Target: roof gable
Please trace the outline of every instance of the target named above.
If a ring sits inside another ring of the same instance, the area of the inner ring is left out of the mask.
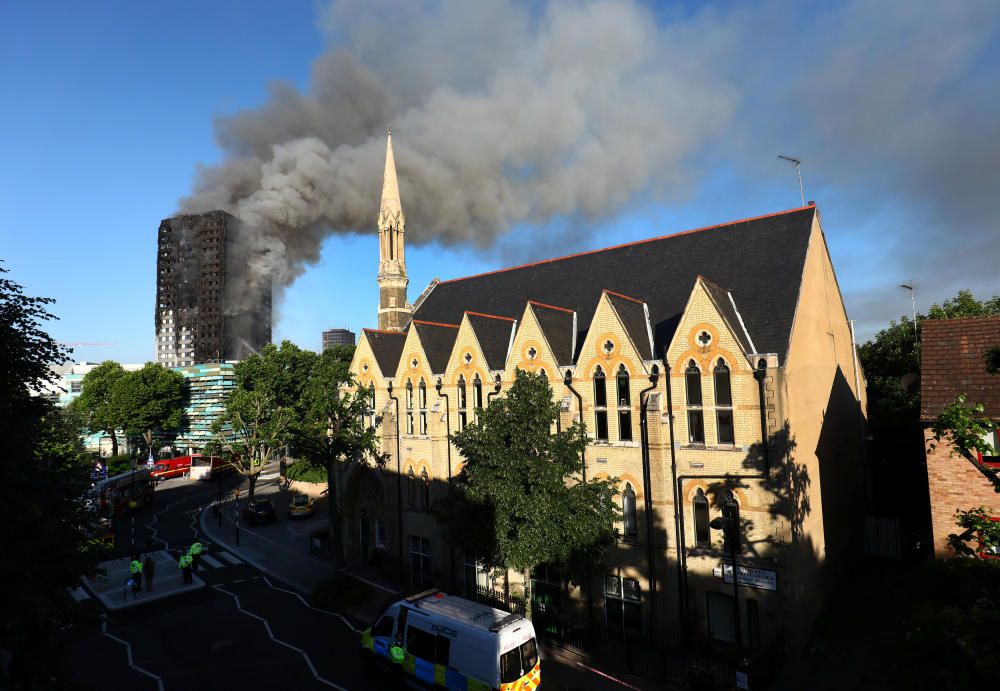
[[[439,374],[444,373],[458,334],[459,325],[451,324],[420,321],[413,319],[410,328],[416,332],[426,357],[432,374]]]
[[[513,333],[516,326],[516,320],[509,317],[502,317],[471,312],[467,312],[465,317],[472,328],[486,361],[488,369],[493,371],[504,370]]]
[[[394,332],[371,329],[363,329],[362,336],[367,342],[374,356],[383,377],[392,377],[396,372],[406,339],[406,332]]]
[[[603,289],[644,298],[648,306],[656,353],[670,342],[690,293],[690,287],[699,275],[709,275],[731,292],[760,352],[777,352],[783,361],[787,348],[815,211],[814,205],[803,208],[536,263],[439,283],[415,312],[414,319],[456,323],[466,310],[503,315],[519,313],[529,299],[560,306],[578,312],[578,330],[590,324]],[[600,281],[588,280],[599,275]]]
[[[744,354],[748,354],[756,352],[747,328],[736,308],[734,300],[729,292],[717,284],[699,275],[703,286],[721,316],[727,324],[733,336],[739,344]]]
[[[626,332],[641,358],[647,360],[655,359],[651,350],[650,331],[646,314],[646,307],[642,301],[632,297],[609,291],[604,291],[609,303],[618,315]]]
[[[1000,375],[992,375],[986,371],[985,352],[991,348],[1000,347],[1000,314],[995,316],[951,319],[929,319],[921,321],[921,419],[933,419],[960,394],[967,394],[969,404],[982,403],[985,407],[985,415],[994,420],[1000,420]]]
[[[529,301],[528,309],[532,312],[551,350],[556,362],[560,366],[572,365],[574,361],[575,329],[575,313],[571,310],[534,301]]]

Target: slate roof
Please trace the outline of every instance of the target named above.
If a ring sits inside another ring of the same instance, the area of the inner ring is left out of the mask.
[[[405,342],[406,334],[401,332],[394,332],[371,329],[363,329],[364,333],[367,337],[370,346],[381,372],[384,377],[394,377]]]
[[[567,309],[534,301],[531,301],[530,306],[547,341],[553,352],[559,366],[572,365],[576,355],[573,351],[573,312]]]
[[[410,328],[415,328],[427,358],[433,375],[445,372],[458,332],[458,325],[454,324],[420,321],[413,319]]]
[[[647,321],[642,300],[610,291],[605,291],[611,304],[620,317],[624,327],[637,349],[641,357],[646,360],[654,359],[654,355],[650,350],[649,331],[647,327]]]
[[[743,326],[745,326],[748,333],[750,329],[745,320],[741,326],[739,316],[733,306],[733,302],[730,298],[728,291],[712,281],[702,276],[701,278],[711,298],[740,345],[744,353],[751,353],[752,350]]]
[[[1000,421],[1000,376],[987,373],[984,353],[991,348],[1000,346],[1000,315],[985,317],[922,320],[921,325],[921,419],[932,420],[961,393],[967,394],[969,404],[984,403],[986,416]]]
[[[759,351],[777,353],[783,362],[787,351],[815,209],[812,205],[802,208],[734,222],[439,283],[414,313],[415,319],[452,323],[458,322],[466,310],[503,315],[519,314],[530,299],[575,310],[578,315],[578,344],[590,323],[603,289],[644,299],[649,307],[656,353],[661,353],[672,337],[698,275],[708,275],[731,291]]]
[[[514,318],[474,313],[467,313],[470,322],[487,362],[488,370],[501,370],[505,368],[512,332],[515,322]]]

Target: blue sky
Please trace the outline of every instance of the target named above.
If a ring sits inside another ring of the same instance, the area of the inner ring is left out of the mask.
[[[411,209],[407,255],[412,300],[435,275],[443,279],[799,206],[799,192],[793,168],[775,158],[779,152],[802,156],[807,199],[817,200],[847,307],[862,337],[909,310],[909,296],[896,285],[914,279],[921,310],[967,287],[983,298],[995,293],[997,234],[991,180],[1000,161],[998,96],[983,88],[998,72],[998,11],[989,3],[956,3],[953,9],[902,2],[890,19],[873,27],[870,17],[887,15],[868,3],[841,3],[813,12],[785,2],[763,2],[752,12],[740,5],[660,4],[607,10],[656,18],[640,37],[669,47],[640,55],[607,78],[619,101],[657,84],[674,93],[634,106],[635,122],[623,121],[603,102],[580,100],[581,129],[619,135],[633,126],[664,153],[646,162],[633,186],[617,189],[621,161],[608,155],[607,198],[591,209],[585,194],[568,214],[546,191],[531,190],[529,211],[473,218],[474,236],[427,220],[437,207],[412,200],[422,183],[404,170],[435,158],[426,148],[428,123],[444,121],[437,104],[445,93],[467,98],[466,104],[500,96],[476,80],[507,64],[513,74],[558,91],[544,57],[555,45],[569,55],[586,36],[588,17],[573,6],[537,4],[518,15],[502,1],[441,23],[441,5],[404,12],[387,3],[172,2],[6,3],[0,7],[0,124],[6,161],[0,169],[0,258],[29,294],[56,298],[51,334],[60,341],[113,343],[75,348],[75,359],[141,362],[153,357],[156,231],[160,220],[176,212],[200,164],[216,165],[251,140],[217,144],[215,118],[238,115],[242,124],[268,121],[258,114],[275,79],[307,93],[314,62],[329,51],[343,50],[391,87],[393,118],[404,210]],[[318,350],[322,329],[375,326],[377,252],[374,226],[381,181],[365,178],[372,210],[367,228],[345,221],[323,241],[319,263],[305,264],[279,308],[275,336]],[[452,39],[468,27],[497,27],[494,54]],[[348,142],[381,168],[382,126]],[[805,27],[779,48],[765,34]],[[538,184],[591,187],[556,175]],[[418,61],[398,45],[403,39],[424,51]],[[579,140],[564,164],[571,169],[585,148]],[[410,27],[379,28],[382,20],[398,16]],[[473,165],[440,153],[443,164]],[[537,160],[518,173],[534,179]]]

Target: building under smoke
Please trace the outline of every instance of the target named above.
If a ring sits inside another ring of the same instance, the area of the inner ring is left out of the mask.
[[[156,361],[168,367],[188,366],[198,363],[242,359],[271,341],[271,285],[256,288],[248,301],[246,286],[236,284],[240,275],[238,242],[241,226],[237,218],[223,211],[213,211],[202,214],[182,215],[162,220],[158,231],[157,288],[155,315],[156,341]]]
[[[341,329],[340,328],[327,330],[322,333],[322,347],[324,351],[337,346],[354,346],[356,343],[356,334],[348,329]]]

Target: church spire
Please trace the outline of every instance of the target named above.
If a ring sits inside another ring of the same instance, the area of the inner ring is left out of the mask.
[[[380,291],[380,301],[378,313],[380,329],[403,330],[410,320],[412,307],[407,302],[408,277],[406,273],[404,240],[405,234],[405,218],[402,211],[392,143],[391,129],[387,127],[387,144],[381,201],[378,218],[379,254],[379,270],[377,280]]]
[[[391,127],[387,127],[387,143],[382,192],[378,226],[379,230],[385,230],[391,227],[401,230],[405,224],[405,219],[402,211],[392,144]]]

